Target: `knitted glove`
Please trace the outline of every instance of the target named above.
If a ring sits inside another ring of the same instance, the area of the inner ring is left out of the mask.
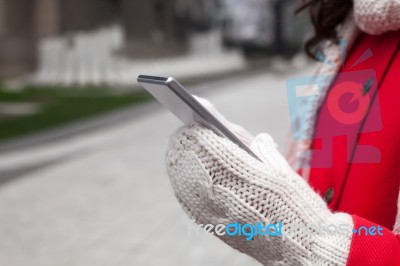
[[[251,143],[254,138],[249,132],[242,127],[233,123],[232,123],[225,118],[221,113],[219,113],[212,103],[205,99],[197,96],[194,96],[211,114],[221,122],[235,134],[240,140],[248,146],[250,146]]]
[[[362,31],[372,35],[379,34],[400,29],[400,0],[354,0],[354,15],[355,21]]]
[[[281,222],[285,231],[287,226],[299,226],[301,228],[279,236],[255,236],[250,242],[243,236],[218,235],[222,240],[232,247],[249,255],[265,265],[345,265],[349,251],[353,226],[351,216],[343,213],[331,213],[324,202],[309,186],[304,180],[293,171],[278,151],[271,137],[266,134],[259,135],[251,141],[251,147],[263,162],[256,159],[227,139],[196,123],[183,126],[171,139],[167,155],[167,169],[176,196],[186,213],[199,224],[226,225],[236,222],[240,224],[277,224]]]

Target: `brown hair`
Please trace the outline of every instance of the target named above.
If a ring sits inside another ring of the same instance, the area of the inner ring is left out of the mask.
[[[318,60],[317,53],[324,42],[329,40],[337,44],[339,40],[338,39],[337,27],[343,23],[353,7],[353,0],[302,0],[302,4],[296,11],[296,13],[308,9],[311,20],[316,34],[308,40],[305,45],[305,50],[309,57]]]

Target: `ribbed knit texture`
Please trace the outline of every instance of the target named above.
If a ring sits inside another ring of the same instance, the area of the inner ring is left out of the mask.
[[[262,158],[263,163],[256,159],[225,138],[219,136],[210,130],[194,123],[185,126],[176,133],[171,139],[167,156],[167,168],[176,197],[189,216],[200,224],[228,224],[234,222],[256,224],[260,222],[266,224],[282,222],[284,226],[289,224],[306,226],[307,230],[301,230],[296,231],[282,237],[258,236],[251,241],[246,241],[244,236],[236,237],[224,236],[220,238],[234,248],[251,256],[264,265],[345,265],[350,248],[351,238],[351,231],[345,234],[327,234],[313,230],[312,226],[321,225],[346,225],[352,229],[352,217],[346,214],[332,214],[328,209],[325,203],[309,186],[304,180],[294,172],[278,151],[270,135],[263,134],[256,137],[252,144],[253,150]],[[314,232],[308,235],[307,231]]]
[[[167,157],[167,168],[176,197],[188,215],[200,224],[228,224],[236,221],[243,224],[261,222],[265,224],[274,223],[311,225],[346,224],[352,227],[353,223],[351,216],[344,214],[332,214],[322,200],[301,177],[294,173],[276,149],[271,139],[263,134],[253,141],[252,146],[263,159],[262,163],[252,157],[233,143],[196,124],[190,124],[181,129],[171,139]],[[225,236],[221,239],[234,248],[251,256],[265,265],[346,265],[351,241],[351,232],[346,235],[326,235],[319,233],[309,234],[299,231],[297,233],[282,237],[257,237],[251,241],[246,241],[244,237],[233,237]],[[340,29],[339,37],[347,42],[346,52],[348,52],[359,33],[359,29],[370,34],[380,34],[388,31],[400,29],[400,0],[354,0],[354,11],[347,21]],[[328,73],[325,80],[321,81],[319,97],[305,103],[305,113],[301,114],[306,124],[300,129],[303,136],[310,137],[291,145],[289,161],[299,167],[298,160],[304,160],[314,134],[317,112],[336,73],[345,59],[345,54],[341,54],[340,48],[329,42],[325,48],[326,61],[318,65],[314,75],[318,76]],[[236,132],[247,144],[252,137],[238,127]],[[398,214],[394,232],[400,232],[400,218]]]
[[[386,32],[400,29],[400,0],[354,0],[354,15],[355,21],[359,28],[363,31],[367,33],[372,35],[385,33]]]

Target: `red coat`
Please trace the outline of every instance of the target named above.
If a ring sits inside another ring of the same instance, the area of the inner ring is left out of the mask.
[[[354,223],[354,227],[379,225],[385,228],[382,236],[353,235],[348,261],[348,265],[400,265],[400,237],[392,232],[396,217],[400,182],[400,32],[391,32],[380,36],[364,35],[358,40],[330,89],[319,111],[314,140],[309,183],[321,196],[325,197],[332,211],[351,213]],[[354,94],[357,101],[351,101]]]

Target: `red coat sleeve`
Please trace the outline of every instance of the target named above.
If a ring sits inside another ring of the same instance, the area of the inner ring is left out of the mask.
[[[373,227],[378,228],[378,225],[358,216],[353,215],[354,229],[347,266],[388,266],[395,266],[400,265],[400,235],[396,235],[390,230],[383,227],[379,234],[372,235],[366,234],[365,228],[369,228]]]

